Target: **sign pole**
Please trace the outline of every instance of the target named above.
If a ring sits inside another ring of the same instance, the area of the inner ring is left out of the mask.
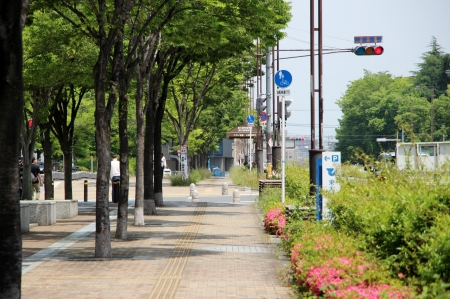
[[[250,138],[249,149],[249,168],[251,172],[252,168],[252,126],[250,126],[250,135],[249,140]]]
[[[285,106],[285,98],[286,97],[282,96],[282,144],[282,158],[281,156],[282,162],[282,174],[281,172],[282,180],[282,203],[284,206],[285,200],[285,158],[286,146],[285,141],[286,143],[285,136],[285,121],[286,123],[285,115],[286,111]]]
[[[282,137],[281,158],[282,170],[281,168],[282,184],[282,203],[284,206],[285,200],[285,171],[286,149],[286,143],[285,145],[286,139],[285,133],[286,113],[286,107],[285,96],[290,94],[290,90],[285,88],[289,87],[292,81],[292,76],[289,71],[284,70],[280,70],[275,74],[274,78],[275,84],[282,90],[277,90],[277,95],[282,95],[281,120],[282,129],[281,131]]]

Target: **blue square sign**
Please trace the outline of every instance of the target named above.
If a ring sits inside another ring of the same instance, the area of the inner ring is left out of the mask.
[[[332,162],[339,162],[339,156],[337,155],[332,155]]]

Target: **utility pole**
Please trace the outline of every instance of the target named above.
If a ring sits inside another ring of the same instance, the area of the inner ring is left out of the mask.
[[[323,109],[322,86],[322,0],[318,0],[319,27],[315,28],[315,4],[316,0],[310,0],[310,72],[311,76],[310,95],[311,125],[311,147],[309,153],[309,159],[310,181],[311,185],[310,190],[310,194],[316,196],[316,214],[321,216],[322,204],[320,196],[316,192],[316,188],[321,186],[321,179],[318,175],[320,172],[318,168],[322,157],[323,147],[322,137],[323,121]],[[315,89],[315,31],[318,31],[319,37],[319,89]],[[319,149],[316,149],[315,134],[315,92],[319,92]],[[317,216],[319,220],[321,218]]]
[[[431,140],[433,143],[434,139],[434,102],[434,86],[431,86],[431,111],[430,115],[431,119],[431,129],[430,127],[431,135]]]
[[[272,122],[273,114],[271,93],[273,73],[271,72],[270,61],[270,49],[268,46],[266,49],[266,92],[267,114],[268,116],[266,124],[266,163],[272,163],[272,146],[271,141],[273,140],[272,135]]]

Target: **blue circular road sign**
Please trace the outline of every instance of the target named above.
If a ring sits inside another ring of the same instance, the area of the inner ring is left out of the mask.
[[[274,76],[274,80],[276,85],[280,88],[285,88],[289,87],[292,82],[292,75],[286,70],[279,70]]]
[[[248,115],[246,119],[248,123],[254,123],[255,119],[253,115]]]

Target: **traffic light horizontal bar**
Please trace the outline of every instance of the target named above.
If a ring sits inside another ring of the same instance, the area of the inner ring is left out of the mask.
[[[374,46],[358,46],[353,49],[353,51],[357,56],[372,55],[380,55],[384,53],[384,49],[382,46],[376,45],[372,45]]]
[[[354,36],[354,42],[355,44],[370,43],[381,43],[383,39],[383,36]]]

